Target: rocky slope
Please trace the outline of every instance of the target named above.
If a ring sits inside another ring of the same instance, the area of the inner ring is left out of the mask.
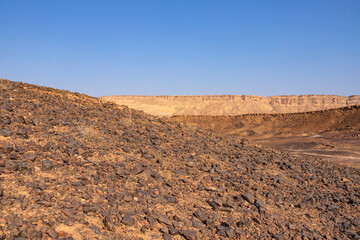
[[[243,95],[210,95],[208,96],[108,96],[100,97],[100,99],[114,102],[122,105],[126,105],[132,108],[145,111],[147,113],[160,116],[183,115],[236,115],[254,113],[289,113],[304,112],[337,108],[360,104],[360,95],[347,97],[331,95],[325,95],[277,96],[267,97]]]
[[[250,114],[234,116],[210,116],[204,115],[174,116],[169,119],[181,122],[185,122],[195,124],[204,128],[213,130],[222,133],[234,134],[239,136],[248,137],[268,137],[276,135],[279,136],[299,136],[320,134],[325,132],[345,130],[352,131],[355,133],[360,133],[360,105],[353,106],[321,111],[317,111],[301,113],[275,114]]]
[[[184,124],[173,123],[133,110],[80,94],[4,80],[0,80],[0,214],[0,239],[203,239],[359,239],[360,231],[360,171],[311,158],[301,158],[251,144],[242,139],[218,135],[213,132]]]

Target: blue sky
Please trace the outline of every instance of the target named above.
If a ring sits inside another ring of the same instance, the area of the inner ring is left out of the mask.
[[[294,94],[325,94],[348,95],[360,94],[360,1],[356,0],[313,0],[295,1],[257,0],[120,0],[116,1],[36,0],[0,0],[0,78],[71,90],[95,96],[110,95],[192,95],[215,94],[242,94],[268,96]]]

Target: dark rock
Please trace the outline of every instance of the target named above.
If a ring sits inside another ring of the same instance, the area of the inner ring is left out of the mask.
[[[144,233],[150,228],[148,225],[143,225],[140,230],[143,234]]]
[[[42,161],[42,170],[45,171],[49,171],[54,167],[53,163],[49,160],[46,160]]]
[[[255,205],[259,210],[260,211],[265,211],[266,209],[266,204],[262,201],[258,199],[255,201]]]
[[[172,222],[167,216],[163,215],[160,216],[156,219],[160,222],[158,223],[163,223],[169,226],[172,226]]]
[[[215,221],[212,219],[207,219],[206,218],[205,223],[209,228],[211,228],[215,227]]]
[[[17,239],[15,240],[26,240],[26,238],[21,236],[19,236],[15,238]]]
[[[163,237],[164,240],[171,240],[172,238],[172,236],[170,234],[166,233],[164,233],[162,237]]]
[[[34,154],[25,154],[27,155],[23,155],[21,158],[22,160],[27,161],[31,161],[31,162],[35,161],[36,157]]]
[[[249,192],[245,192],[242,196],[244,199],[250,203],[254,203],[254,199],[255,199],[253,194]]]
[[[175,228],[171,227],[170,229],[169,227],[169,232],[171,235],[175,235],[179,233],[179,230]]]
[[[235,209],[228,207],[223,207],[219,209],[222,211],[227,212],[231,212]]]
[[[5,153],[9,153],[13,151],[14,149],[13,145],[11,144],[4,144],[2,147],[2,152]]]
[[[58,234],[54,229],[49,229],[47,232],[51,238],[52,237],[53,239],[57,239],[59,235]]]
[[[91,213],[95,213],[99,211],[98,207],[93,205],[84,205],[83,208],[83,212],[87,214],[93,212]]]
[[[12,131],[9,129],[1,129],[0,131],[0,135],[4,137],[8,137],[12,135]]]
[[[204,225],[198,220],[194,219],[192,222],[192,226],[195,228],[202,229],[204,229]]]
[[[123,146],[125,147],[122,147],[122,150],[127,153],[128,153],[132,150],[127,146]]]
[[[272,237],[276,240],[285,240],[286,239],[284,235],[281,233],[275,235]]]
[[[174,195],[167,194],[163,196],[165,200],[166,199],[168,202],[172,203],[175,203],[176,201],[176,197],[172,196]]]
[[[198,236],[196,232],[191,230],[181,230],[180,233],[186,240],[194,240],[198,239]]]
[[[227,237],[232,239],[233,238],[235,237],[235,233],[233,229],[228,227],[229,228],[225,228],[224,231]]]
[[[198,210],[195,211],[194,214],[200,221],[204,222],[208,219],[208,215],[204,212],[203,211],[198,209]]]
[[[126,225],[131,226],[135,224],[135,220],[129,215],[126,215],[122,218],[121,222]]]
[[[17,227],[21,227],[23,225],[23,221],[22,218],[18,217],[14,217],[13,224]]]
[[[152,174],[153,171],[149,168],[145,169],[141,174],[141,176],[148,180],[149,179],[151,178]]]

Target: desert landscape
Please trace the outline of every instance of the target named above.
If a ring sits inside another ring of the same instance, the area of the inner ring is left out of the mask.
[[[172,116],[170,119],[181,122],[185,122],[221,133],[244,137],[255,143],[290,152],[294,154],[307,155],[311,155],[353,167],[360,168],[360,105],[354,105],[354,106],[318,111],[300,113],[270,114],[249,114],[233,116],[214,116],[194,115]]]
[[[276,96],[268,97],[245,95],[214,95],[192,96],[132,96],[125,95],[121,96],[103,96],[99,99],[110,101],[136,109],[141,110],[149,114],[158,116],[191,115],[207,115],[216,116],[249,114],[254,113],[290,113],[305,112],[329,109],[355,105],[360,103],[360,95],[355,95],[346,97],[333,95],[316,95],[286,96]]]
[[[147,0],[125,1],[0,1],[0,240],[275,240],[360,240],[360,0],[304,1],[217,1],[201,0],[191,1]]]
[[[315,156],[299,155],[252,143],[258,136],[260,144],[264,136],[288,137],[309,136],[324,141],[331,135],[352,139],[355,149],[359,123],[359,106],[317,112],[290,114],[261,114],[233,116],[176,116],[169,118],[153,116],[131,108],[82,94],[7,80],[0,80],[0,143],[1,157],[0,166],[1,178],[0,201],[1,205],[0,232],[1,239],[229,239],[359,239],[360,227],[360,170],[353,167],[345,166]],[[324,124],[331,115],[332,123]],[[327,141],[335,145],[335,137]]]
[[[300,96],[285,96],[269,97],[247,96],[105,96],[100,99],[131,107],[161,117],[169,118],[174,121],[181,122],[211,130],[221,134],[230,134],[248,139],[255,143],[300,155],[310,155],[353,167],[360,168],[360,96],[356,95],[347,97],[323,95],[304,95]]]

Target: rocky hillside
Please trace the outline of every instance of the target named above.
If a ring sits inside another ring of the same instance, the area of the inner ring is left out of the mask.
[[[195,124],[204,128],[213,130],[217,132],[233,134],[245,137],[254,137],[275,136],[311,135],[320,134],[324,132],[339,130],[346,130],[360,133],[360,105],[355,105],[355,106],[332,109],[321,111],[317,111],[301,113],[275,114],[250,114],[234,116],[212,116],[202,115],[182,116],[174,116],[170,119],[177,121]]]
[[[268,97],[241,95],[210,95],[208,96],[108,96],[100,97],[100,99],[111,101],[122,105],[126,105],[132,108],[145,111],[147,113],[159,116],[184,115],[236,115],[254,113],[290,113],[314,111],[348,106],[360,104],[360,95],[346,97],[342,96],[328,95],[274,96]]]
[[[221,136],[207,130],[155,118],[141,112],[80,94],[5,80],[0,80],[0,212],[0,239],[227,239],[360,239],[360,171],[311,158],[299,158],[270,149],[250,144],[244,140],[230,136]]]

